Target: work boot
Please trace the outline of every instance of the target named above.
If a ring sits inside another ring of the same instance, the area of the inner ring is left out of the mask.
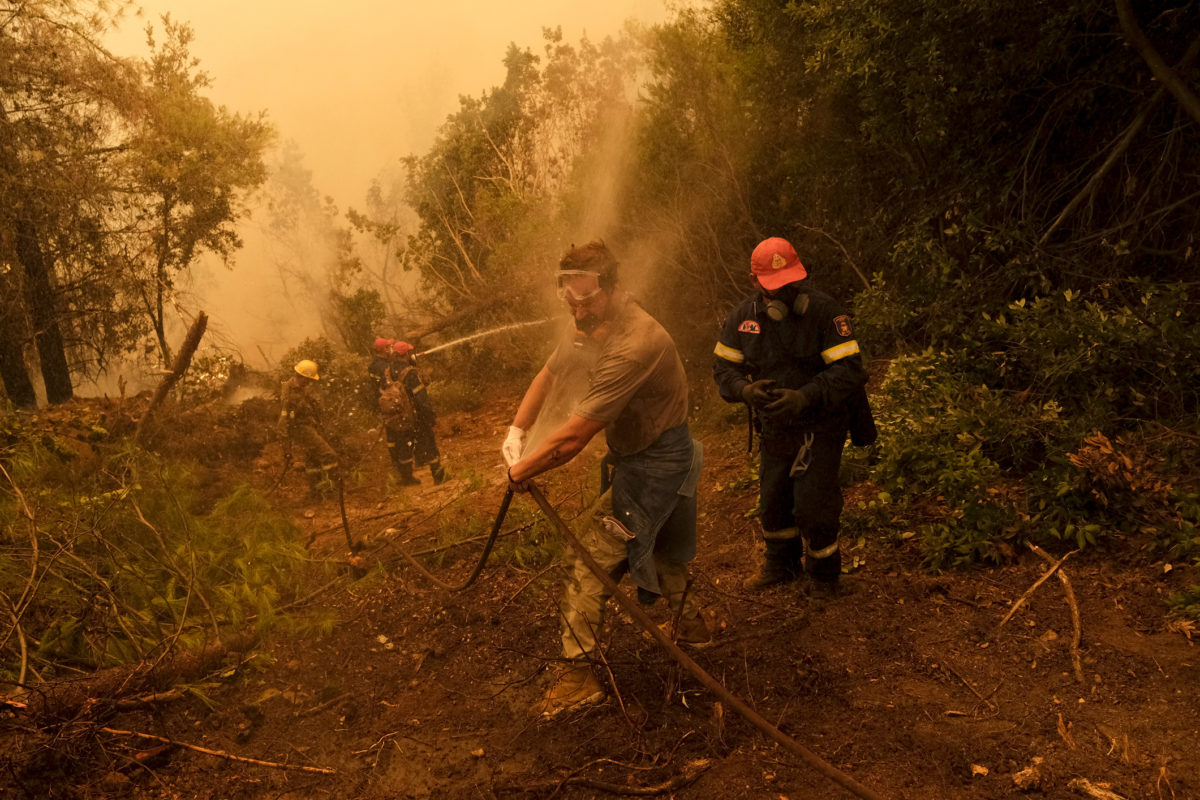
[[[803,544],[799,537],[787,539],[765,539],[765,558],[758,574],[744,581],[743,588],[750,590],[757,590],[794,581],[802,574],[803,568],[802,562]]]
[[[400,477],[398,482],[400,486],[412,486],[420,484],[420,480],[415,477],[413,472],[413,468],[411,464],[408,464],[398,467]]]
[[[541,701],[534,706],[534,713],[545,719],[552,719],[564,713],[580,709],[600,703],[606,698],[606,692],[597,679],[589,665],[584,664],[565,668],[559,672],[551,686]]]
[[[435,461],[430,464],[430,470],[434,485],[440,485],[446,478],[445,470],[440,461]]]
[[[704,649],[713,643],[712,635],[702,615],[698,614],[695,618],[681,620],[677,634],[673,635],[672,626],[672,621],[663,622],[658,626],[668,637],[673,639],[677,644],[686,645],[696,649]]]
[[[836,577],[830,578],[825,578],[814,576],[811,582],[810,592],[812,597],[822,600],[833,600],[844,595],[849,593],[851,590]]]
[[[742,585],[746,590],[761,590],[776,585],[792,582],[798,579],[799,572],[780,563],[768,560],[764,562],[758,574],[746,579]]]

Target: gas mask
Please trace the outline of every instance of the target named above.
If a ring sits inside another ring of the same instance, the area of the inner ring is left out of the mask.
[[[808,292],[801,291],[799,287],[792,285],[783,287],[773,296],[766,300],[766,313],[771,320],[779,322],[787,318],[790,314],[794,314],[798,317],[803,316],[807,309],[809,302]]]

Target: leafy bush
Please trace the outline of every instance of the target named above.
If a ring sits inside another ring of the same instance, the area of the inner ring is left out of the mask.
[[[14,679],[24,666],[19,643],[28,642],[28,664],[48,679],[67,666],[98,668],[145,657],[171,642],[188,647],[230,628],[271,625],[276,607],[313,582],[313,569],[292,521],[254,491],[242,486],[208,508],[201,502],[197,478],[187,466],[135,451],[109,457],[99,470],[76,473],[71,484],[46,480],[44,462],[60,459],[41,437],[28,433],[14,437],[0,453],[12,491],[0,493],[0,589],[11,598],[24,598],[16,623],[0,645],[0,674]]]
[[[1116,430],[1132,421],[1182,417],[1195,412],[1200,402],[1200,364],[1195,357],[1200,348],[1200,329],[1187,284],[1132,281],[1105,284],[1086,292],[1064,290],[1010,303],[998,313],[985,313],[969,333],[965,348],[986,378],[1008,388],[1029,391],[1034,398],[1054,398],[1082,429]]]
[[[1101,287],[1086,297],[1070,290],[1010,303],[1000,312],[983,314],[965,330],[962,347],[954,352],[927,351],[894,359],[873,400],[883,442],[870,476],[883,488],[875,507],[850,512],[880,516],[885,505],[893,520],[917,531],[926,561],[935,568],[1004,559],[1018,541],[1065,542],[1080,548],[1102,544],[1112,532],[1152,534],[1156,548],[1189,549],[1197,527],[1188,487],[1174,477],[1196,448],[1186,437],[1147,434],[1147,427],[1194,417],[1200,380],[1200,338],[1185,285],[1132,282]],[[885,309],[892,302],[882,288],[867,304]]]

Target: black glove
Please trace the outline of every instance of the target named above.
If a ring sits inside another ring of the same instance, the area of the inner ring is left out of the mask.
[[[806,392],[798,389],[780,389],[773,391],[774,400],[764,407],[764,413],[774,417],[783,417],[788,418],[798,416],[812,404]]]
[[[744,403],[753,407],[763,407],[772,400],[775,395],[774,387],[776,382],[770,379],[762,379],[745,385],[740,392]]]

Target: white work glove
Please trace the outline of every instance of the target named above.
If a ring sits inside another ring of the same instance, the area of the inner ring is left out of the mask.
[[[527,432],[515,426],[510,426],[508,434],[502,446],[502,454],[506,463],[506,466],[511,468],[521,457],[524,447]]]

